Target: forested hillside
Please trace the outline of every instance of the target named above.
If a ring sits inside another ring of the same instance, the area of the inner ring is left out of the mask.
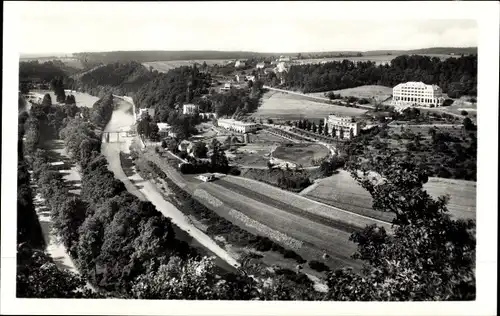
[[[414,56],[403,55],[393,59],[389,65],[377,65],[371,61],[355,63],[348,60],[330,62],[322,64],[292,65],[289,72],[284,74],[285,80],[284,88],[300,90],[306,93],[313,92],[319,92],[349,88],[365,85],[382,85],[392,87],[402,82],[413,81],[421,81],[428,84],[437,84],[451,97],[459,97],[463,95],[477,95],[477,56],[466,56],[458,58],[449,58],[443,61],[436,57],[413,55]]]
[[[126,95],[135,92],[143,85],[151,80],[155,77],[155,73],[148,70],[141,64],[136,62],[121,63],[117,63],[108,64],[86,73],[73,82],[72,88],[77,90],[86,92],[92,95],[103,96],[111,92],[118,95]]]
[[[157,117],[163,120],[167,120],[169,110],[174,109],[177,103],[189,103],[193,98],[198,97],[209,92],[211,80],[210,74],[200,73],[196,67],[185,66],[170,70],[166,73],[159,74],[152,80],[143,85],[137,92],[134,97],[134,102],[138,108],[152,107],[157,109]],[[187,95],[188,90],[189,85],[189,95]]]
[[[73,68],[66,65],[60,61],[54,60],[56,61],[51,61],[40,63],[38,61],[20,62],[19,65],[19,78],[21,82],[26,81],[31,81],[50,82],[54,78],[59,77],[64,78],[69,76],[81,70]]]

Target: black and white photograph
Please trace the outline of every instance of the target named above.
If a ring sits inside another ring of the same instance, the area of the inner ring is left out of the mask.
[[[7,1],[4,6],[4,35],[2,113],[2,313],[190,315],[422,315],[491,315],[496,311],[498,124],[498,3],[453,1],[447,2],[133,2]]]

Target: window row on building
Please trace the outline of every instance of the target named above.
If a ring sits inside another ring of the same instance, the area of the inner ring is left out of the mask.
[[[258,124],[254,123],[244,122],[232,119],[218,119],[218,126],[226,129],[232,131],[240,133],[248,133],[257,130],[258,126]]]

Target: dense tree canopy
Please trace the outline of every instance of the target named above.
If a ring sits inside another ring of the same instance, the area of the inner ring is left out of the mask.
[[[154,78],[155,74],[151,72],[141,64],[137,62],[132,62],[122,63],[114,62],[85,73],[75,81],[72,87],[76,89],[90,93],[101,97],[109,93],[120,95],[126,95],[130,93],[135,92],[142,86]]]
[[[180,105],[191,102],[194,97],[198,97],[207,93],[211,83],[211,79],[209,74],[199,72],[195,66],[192,67],[184,66],[169,70],[167,73],[160,74],[141,87],[134,96],[134,102],[138,108],[148,108],[152,107],[156,109],[156,115],[159,121],[166,122],[170,111],[174,110],[176,105]],[[188,92],[188,85],[189,87],[189,95]]]

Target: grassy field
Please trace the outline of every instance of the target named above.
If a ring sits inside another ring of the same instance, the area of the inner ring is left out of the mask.
[[[277,147],[273,153],[273,157],[296,163],[305,167],[312,166],[312,160],[318,160],[325,157],[329,155],[329,150],[325,146],[317,144],[288,144],[286,145],[282,145]]]
[[[305,99],[302,97],[285,93],[270,91],[264,94],[261,105],[258,109],[252,116],[258,118],[267,118],[291,120],[306,119],[323,119],[328,115],[334,113],[340,115],[360,116],[366,112],[366,110],[326,104]]]
[[[469,99],[473,97],[470,96],[462,96],[462,97],[458,99],[454,99],[454,103],[450,106],[440,108],[445,112],[446,112],[454,114],[461,114],[461,111],[464,110],[470,114],[468,115],[472,115],[477,113],[477,103],[475,102],[469,102]]]
[[[371,100],[373,97],[376,102],[381,102],[389,98],[392,94],[392,88],[384,86],[376,85],[367,85],[358,87],[346,89],[332,91],[333,93],[338,94],[344,97],[351,96],[359,98],[365,98]],[[323,97],[325,92],[318,92],[314,93],[310,93],[310,95],[318,96]]]
[[[384,220],[391,220],[394,216],[389,213],[381,213],[372,209],[372,199],[369,193],[363,188],[345,171],[341,170],[339,173],[319,181],[303,192],[305,196],[330,205],[351,211],[360,214]],[[448,206],[450,213],[456,218],[476,218],[476,208],[475,204],[476,196],[476,183],[471,181],[455,180],[439,178],[430,178],[424,187],[432,197],[436,197],[446,194],[450,195],[450,200]]]
[[[155,70],[159,72],[166,72],[171,69],[183,66],[190,66],[196,63],[203,64],[204,61],[208,65],[213,65],[217,64],[222,65],[227,63],[232,60],[223,60],[215,59],[213,60],[184,60],[162,61],[146,62],[142,64],[149,69],[150,65]]]

